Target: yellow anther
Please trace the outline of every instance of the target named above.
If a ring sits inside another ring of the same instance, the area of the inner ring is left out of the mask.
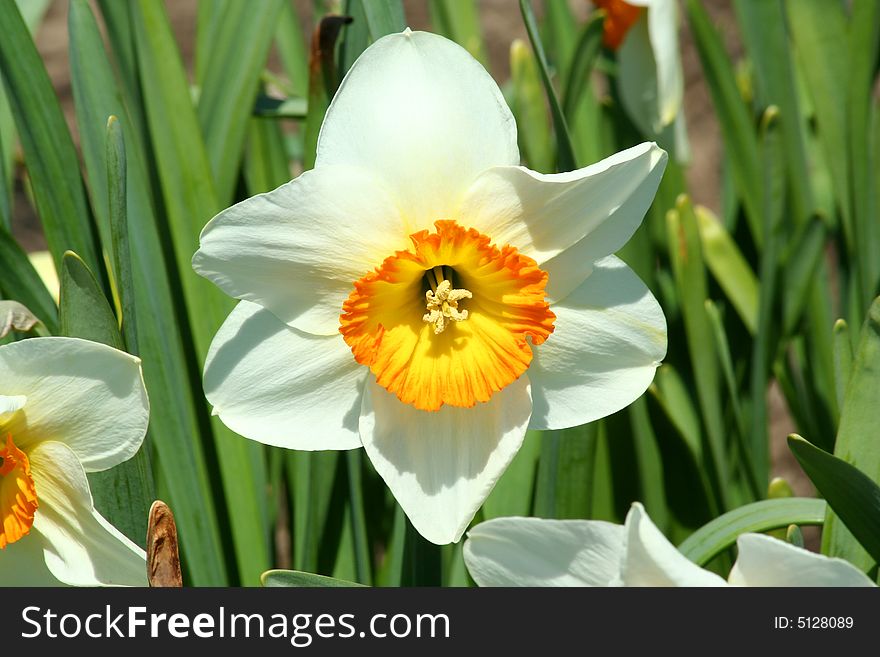
[[[466,298],[472,298],[472,293],[465,289],[453,289],[449,280],[443,279],[437,284],[436,289],[426,291],[427,311],[422,320],[433,325],[435,335],[443,332],[451,321],[457,322],[466,320],[469,312],[465,309],[459,310],[458,305],[459,301]]]

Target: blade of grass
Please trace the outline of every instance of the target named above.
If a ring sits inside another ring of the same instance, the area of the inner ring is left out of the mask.
[[[744,208],[754,242],[759,246],[763,244],[761,207],[756,192],[760,187],[760,162],[759,151],[751,118],[739,92],[733,68],[723,46],[724,42],[717,29],[713,27],[700,0],[686,0],[685,6],[690,26],[712,98],[715,111],[719,121],[725,146],[731,165],[732,178]]]
[[[195,345],[197,364],[200,370],[214,334],[232,307],[232,302],[207,280],[197,276],[191,270],[190,261],[198,245],[198,236],[205,223],[220,209],[205,148],[180,57],[163,3],[153,0],[141,0],[131,5],[138,59],[146,104],[146,112],[178,269],[180,274]],[[260,575],[269,565],[269,541],[268,518],[263,497],[266,489],[265,456],[261,445],[235,435],[213,416],[211,422],[216,457],[219,463],[227,513],[231,526],[235,557],[242,583],[256,584]]]
[[[458,43],[485,67],[488,67],[488,56],[482,34],[478,3],[473,0],[431,0],[429,4],[431,19],[435,30],[444,36]]]
[[[305,97],[308,91],[308,59],[307,48],[298,16],[291,3],[285,2],[278,17],[275,39],[277,50],[283,66],[289,80],[292,92],[301,97]]]
[[[880,481],[880,444],[876,439],[877,428],[880,423],[880,405],[876,404],[880,396],[880,316],[880,297],[871,306],[864,324],[846,390],[844,404],[833,455],[857,468],[875,482]],[[829,512],[823,537],[823,552],[846,559],[857,566],[865,570],[871,567],[871,558],[853,536],[835,512]]]
[[[853,563],[867,572],[880,562],[880,486],[863,472],[846,462],[816,447],[798,435],[790,435],[787,444],[821,495],[826,498],[829,506],[845,525],[867,554],[867,558]]]
[[[247,0],[226,0],[226,7],[214,28],[209,60],[205,66],[198,106],[198,117],[205,140],[205,148],[215,181],[219,205],[224,206],[229,204],[234,194],[234,184],[239,168],[250,114],[259,88],[260,72],[265,65],[283,0],[265,0],[257,4]],[[216,3],[199,3],[212,5]]]
[[[708,449],[703,450],[704,455],[709,456],[716,490],[722,508],[730,509],[730,470],[726,455],[725,434],[722,423],[723,416],[720,393],[720,378],[711,329],[703,304],[708,297],[706,274],[696,217],[689,199],[683,194],[678,201],[676,210],[670,211],[667,216],[669,254],[673,267],[678,294],[682,301],[682,314],[699,405]]]
[[[568,126],[550,76],[549,67],[530,0],[520,0],[520,8],[529,38],[538,63],[539,70],[549,102],[556,140],[556,159],[557,171],[571,171],[577,168],[576,159]]]
[[[3,0],[0,4],[0,68],[20,138],[37,207],[48,245],[59,271],[64,251],[76,251],[100,280],[104,282],[103,261],[97,248],[89,209],[84,195],[78,159],[65,120],[44,65],[24,21],[12,0]]]
[[[748,532],[764,532],[780,528],[786,528],[790,525],[822,525],[827,506],[824,500],[794,497],[761,501],[742,506],[729,512],[705,525],[678,546],[678,550],[697,565],[704,565],[716,556],[733,545],[740,534]]]
[[[51,334],[58,334],[58,309],[51,295],[24,251],[6,229],[0,226],[0,261],[3,265],[0,269],[0,288],[5,298],[17,300],[22,303],[38,316]]]
[[[355,0],[362,3],[363,10],[371,39],[375,41],[385,35],[403,31],[407,25],[402,0]]]

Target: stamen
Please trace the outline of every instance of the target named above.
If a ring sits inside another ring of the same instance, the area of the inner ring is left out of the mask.
[[[445,278],[441,267],[435,267],[427,272],[430,284],[433,275],[434,280],[439,279],[436,286],[431,285],[432,290],[426,291],[427,312],[423,317],[423,321],[433,325],[435,334],[440,334],[446,329],[450,321],[459,322],[468,319],[468,312],[465,308],[461,310],[457,307],[460,300],[473,297],[472,293],[465,289],[453,289],[450,281]]]

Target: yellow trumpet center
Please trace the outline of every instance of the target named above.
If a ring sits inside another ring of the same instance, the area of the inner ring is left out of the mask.
[[[11,434],[7,434],[5,445],[0,444],[0,550],[17,541],[29,533],[34,521],[34,514],[39,505],[27,455],[15,446]]]
[[[532,358],[532,345],[542,344],[552,332],[555,317],[544,298],[548,276],[532,259],[520,254],[513,246],[496,247],[487,236],[451,221],[435,221],[435,231],[421,231],[410,236],[414,248],[388,256],[380,266],[354,283],[354,290],[341,308],[340,331],[358,363],[369,367],[378,383],[404,402],[421,410],[436,411],[444,404],[466,408],[485,401],[526,372]]]

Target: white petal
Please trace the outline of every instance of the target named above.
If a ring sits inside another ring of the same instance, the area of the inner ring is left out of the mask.
[[[462,47],[436,34],[407,31],[380,38],[361,55],[345,77],[328,110],[319,136],[316,167],[345,163],[377,172],[394,192],[413,229],[430,228],[437,219],[449,219],[471,182],[486,168],[519,163],[515,121],[496,83],[481,65]]]
[[[271,192],[252,197],[221,212],[202,231],[199,248],[193,259],[194,270],[214,283],[231,296],[261,304],[292,326],[311,333],[329,335],[337,332],[343,303],[354,288],[354,282],[378,266],[396,250],[408,248],[411,244],[397,205],[384,190],[380,181],[368,171],[347,167],[327,167],[309,171]]]
[[[46,564],[54,576],[65,583],[81,586],[109,585],[116,586],[143,586],[147,585],[145,553],[101,516],[94,508],[86,476],[75,453],[63,443],[47,441],[37,445],[27,453],[40,505],[35,515],[33,530],[42,538]]]
[[[624,547],[624,526],[602,521],[566,520],[510,517],[490,520],[479,524],[469,530],[463,550],[464,561],[473,579],[481,586],[606,586],[618,576]]]
[[[419,533],[432,543],[443,544],[458,541],[469,523],[522,444],[531,408],[529,381],[523,376],[486,401],[471,408],[443,407],[437,412],[421,411],[403,403],[369,378],[364,396],[360,427],[361,438],[368,456]]]
[[[604,417],[625,407],[639,397],[648,387],[660,362],[665,357],[667,342],[665,317],[655,298],[631,269],[613,255],[598,262],[589,278],[563,301],[550,307],[556,315],[555,329],[545,343],[534,348],[534,358],[528,371],[532,384],[533,407],[531,429],[558,429],[576,426]]]
[[[862,587],[875,585],[865,574],[843,559],[826,557],[765,535],[748,533],[737,538],[738,558],[728,578],[731,585],[757,587]]]
[[[101,344],[73,338],[48,337],[24,340],[0,347],[0,395],[26,395],[28,404],[4,424],[4,430],[12,434],[17,445],[26,451],[27,446],[45,440],[62,441],[73,449],[88,472],[107,469],[132,457],[140,447],[147,429],[149,417],[149,405],[138,358]]]
[[[0,587],[58,587],[65,585],[50,572],[45,561],[42,539],[35,530],[30,534],[0,550]]]
[[[683,97],[683,72],[678,40],[678,27],[677,6],[675,0],[654,0],[648,10],[648,33],[656,65],[659,119],[662,126],[670,125],[679,113]]]
[[[588,275],[593,261],[616,251],[625,244],[639,226],[654,197],[667,161],[666,153],[654,143],[643,143],[576,171],[557,174],[540,174],[521,167],[495,167],[483,173],[471,187],[459,215],[459,222],[486,234],[499,246],[510,244],[543,266],[569,248],[573,249],[576,257],[566,264],[566,269],[556,268],[549,270],[548,296],[560,300]]]
[[[651,44],[647,16],[642,15],[630,29],[617,52],[618,71],[617,76],[617,84],[622,104],[627,114],[642,134],[653,135],[662,129],[657,71],[657,64]]]
[[[26,397],[22,395],[10,396],[0,395],[0,420],[8,419],[6,417],[23,408],[27,401]]]
[[[341,335],[317,336],[301,332],[288,326],[260,305],[242,301],[231,313],[214,338],[206,360],[204,383],[206,397],[214,407],[214,412],[232,430],[248,438],[273,446],[304,450],[350,449],[361,447],[358,431],[362,389],[368,370],[357,363]]]
[[[689,560],[671,544],[649,518],[641,504],[634,502],[627,516],[625,524],[625,554],[621,570],[621,586],[685,586],[694,587],[725,586],[725,581],[717,575],[701,568]]]

